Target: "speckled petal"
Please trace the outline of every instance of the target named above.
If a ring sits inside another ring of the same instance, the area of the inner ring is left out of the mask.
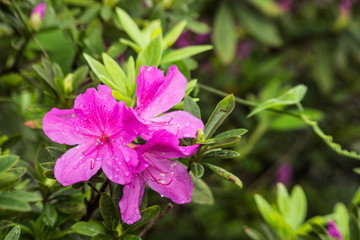
[[[102,152],[95,150],[91,152],[87,151],[93,147],[92,145],[84,145],[82,146],[77,146],[70,149],[57,160],[55,166],[54,171],[55,177],[62,185],[67,186],[78,182],[85,181],[89,180],[93,175],[97,173],[101,166]],[[85,156],[83,152],[90,152]]]
[[[167,113],[159,117],[153,118],[150,120],[155,124],[150,124],[149,127],[150,132],[155,131],[160,129],[164,129],[180,138],[196,138],[198,129],[204,130],[204,125],[202,121],[189,113],[184,111],[175,111],[173,112]]]
[[[136,151],[133,149],[125,145],[118,141],[113,142],[109,143],[104,146],[106,154],[104,156],[102,168],[106,176],[113,182],[120,184],[126,184],[132,182],[134,177],[134,170],[139,163]]]
[[[153,190],[158,192],[161,196],[169,198],[174,202],[178,204],[190,203],[193,189],[193,183],[191,178],[185,167],[179,163],[175,161],[164,159],[156,159],[156,165],[150,164],[147,169],[151,175],[155,178],[150,178],[147,182],[148,184]]]
[[[47,113],[43,119],[43,130],[46,135],[53,141],[62,144],[74,145],[89,141],[89,140],[94,139],[95,136],[82,134],[78,129],[78,123],[81,119],[74,109],[65,110],[61,110],[56,108],[54,108]]]
[[[162,72],[154,67],[140,67],[138,76],[136,81],[138,86],[136,91],[137,99],[137,105],[136,110],[142,118],[147,119],[154,117],[168,110],[172,107],[180,102],[184,96],[186,88],[187,80],[177,68],[176,64],[168,69],[166,77],[163,76]]]
[[[145,183],[142,179],[141,176],[136,176],[138,177],[135,177],[133,182],[124,186],[123,192],[123,196],[119,203],[119,205],[121,212],[121,217],[124,222],[128,224],[132,224],[137,221],[141,218],[139,207],[141,203],[145,187]]]

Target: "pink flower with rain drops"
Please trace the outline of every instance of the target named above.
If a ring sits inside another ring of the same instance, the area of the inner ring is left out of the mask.
[[[179,138],[195,138],[198,130],[200,129],[204,130],[204,125],[202,121],[187,112],[179,110],[180,111],[166,112],[181,101],[185,94],[187,81],[185,77],[178,69],[175,65],[168,69],[166,76],[165,77],[162,71],[154,67],[141,66],[139,70],[139,74],[136,80],[137,86],[136,94],[137,98],[137,105],[135,109],[136,114],[143,123],[147,124],[149,128],[149,132],[141,135],[146,140],[150,138],[153,132],[163,129],[174,134]]]
[[[76,98],[73,109],[63,110],[54,108],[46,114],[43,120],[43,129],[45,134],[53,141],[61,144],[76,145],[61,156],[56,162],[54,170],[55,177],[62,185],[67,186],[79,182],[88,180],[101,168],[107,177],[112,181],[119,184],[126,184],[132,182],[134,177],[134,170],[139,162],[136,151],[128,146],[146,126],[137,120],[132,111],[128,110],[124,102],[117,102],[111,94],[112,90],[108,87],[100,84],[97,91],[93,88],[87,89],[86,93],[80,95]]]
[[[123,196],[119,203],[122,220],[128,224],[131,224],[139,220],[141,217],[139,209],[146,184],[151,188],[159,193],[163,197],[169,198],[174,202],[178,204],[190,203],[193,189],[193,183],[191,178],[185,167],[171,158],[176,158],[187,157],[193,155],[197,149],[196,145],[185,147],[179,146],[179,139],[174,135],[164,130],[161,130],[154,133],[147,143],[143,145],[135,145],[134,149],[138,154],[140,170],[135,175],[133,182],[124,185]]]

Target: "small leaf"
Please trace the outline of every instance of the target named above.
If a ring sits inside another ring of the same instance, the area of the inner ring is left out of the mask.
[[[204,172],[204,166],[203,168],[202,164],[194,162],[194,163],[191,164],[191,170],[195,177],[197,178],[201,178],[203,176]]]
[[[131,235],[127,234],[123,236],[123,240],[141,240],[141,238],[136,235]]]
[[[163,42],[163,49],[165,49],[173,45],[179,37],[185,28],[187,24],[187,22],[188,21],[184,20],[175,25],[164,37]]]
[[[303,190],[300,186],[296,185],[293,189],[291,193],[291,203],[290,201],[291,206],[290,206],[292,214],[291,215],[291,224],[294,228],[295,229],[299,228],[303,223],[306,218],[307,212],[307,203],[305,194]]]
[[[187,96],[186,96],[184,100],[184,111],[188,112],[197,118],[201,119],[201,115],[199,106],[196,103],[191,97]]]
[[[157,67],[160,63],[161,58],[162,54],[162,37],[159,33],[139,54],[136,61],[137,70],[139,66],[153,66]]]
[[[17,211],[24,212],[32,211],[29,205],[24,201],[19,200],[11,197],[3,196],[0,192],[0,209]]]
[[[45,170],[47,170],[54,171],[55,163],[56,162],[48,162],[44,163],[40,163],[40,166]]]
[[[230,130],[219,134],[214,137],[212,142],[207,143],[212,145],[209,147],[211,148],[226,148],[231,147],[237,144],[243,134],[244,134],[248,131],[245,129],[233,129],[235,130]]]
[[[59,158],[66,152],[65,150],[54,147],[53,147],[47,146],[49,147],[45,147],[46,149],[54,159],[58,159]]]
[[[211,150],[206,152],[202,155],[200,156],[201,160],[212,160],[227,159],[236,157],[240,156],[240,155],[237,151],[231,150],[213,149]]]
[[[0,191],[0,196],[10,198],[17,199],[24,202],[36,202],[41,201],[43,200],[41,194],[38,193],[40,192],[34,192],[16,191]]]
[[[232,14],[230,10],[224,2],[219,8],[216,13],[214,26],[213,39],[216,54],[219,58],[222,63],[227,64],[231,63],[235,56],[236,52],[236,45],[237,41],[236,36],[235,23]]]
[[[56,209],[50,204],[48,203],[47,202],[43,208],[42,216],[43,216],[42,220],[45,225],[50,227],[54,227],[55,224],[57,220],[58,215]]]
[[[10,230],[10,232],[6,235],[4,240],[18,240],[20,236],[21,232],[20,226],[18,226],[14,227],[14,228]]]
[[[218,103],[215,109],[209,118],[205,126],[205,131],[204,131],[206,139],[210,138],[214,133],[216,130],[226,118],[233,110],[235,106],[235,99],[233,95],[232,94],[226,97]]]
[[[81,221],[79,222],[78,222],[73,225],[72,225],[71,229],[77,233],[88,236],[92,236],[91,237],[101,233],[105,234],[105,230],[99,226],[101,226],[102,225],[96,224],[96,225],[90,222],[85,222]]]
[[[143,48],[145,47],[145,42],[143,41],[143,37],[141,32],[139,28],[135,22],[133,20],[124,10],[120,8],[116,8],[116,12],[120,22],[124,28],[124,29],[131,39]]]
[[[108,226],[112,227],[112,224],[113,220],[119,220],[119,214],[115,209],[114,203],[112,199],[107,194],[103,193],[100,198],[100,207],[101,215],[102,215],[105,222]]]
[[[232,182],[239,187],[242,188],[243,185],[241,181],[238,177],[224,169],[215,165],[209,164],[210,163],[206,163],[204,164],[208,167],[215,173],[223,178]]]
[[[161,64],[171,63],[174,62],[191,57],[197,54],[207,51],[211,50],[213,47],[210,45],[200,45],[198,46],[191,46],[183,48],[176,50],[169,51],[166,53],[164,55],[161,61]]]
[[[159,215],[160,211],[160,206],[158,205],[154,205],[145,209],[140,212],[141,216],[141,219],[133,224],[129,226],[129,228],[125,230],[127,231],[133,231],[144,225],[148,223],[152,220]]]
[[[259,194],[255,194],[254,196],[257,207],[265,221],[270,224],[272,223],[271,220],[270,216],[274,213],[276,213],[276,212],[272,206],[260,195]]]
[[[19,161],[19,157],[15,155],[3,155],[5,156],[0,156],[0,173],[1,173],[12,167]]]
[[[129,92],[129,88],[126,75],[125,74],[123,70],[115,60],[111,57],[105,53],[103,53],[102,56],[104,63],[105,67],[107,71],[111,77],[113,82],[114,82],[121,93],[128,97],[130,96]]]
[[[301,84],[289,90],[284,94],[277,98],[274,98],[270,99],[259,105],[247,116],[250,117],[264,110],[275,107],[280,106],[293,105],[298,103],[302,100],[306,93],[307,89],[308,88],[304,85]]]
[[[129,84],[130,93],[131,95],[135,93],[136,87],[136,76],[135,65],[134,58],[131,56],[130,56],[127,63],[127,77]]]
[[[191,178],[192,177],[194,187],[193,190],[193,194],[191,198],[191,201],[195,203],[200,204],[212,205],[214,202],[213,194],[207,184],[202,180],[197,178],[191,173],[190,174]]]

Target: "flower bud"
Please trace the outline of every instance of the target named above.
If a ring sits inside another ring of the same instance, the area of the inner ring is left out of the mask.
[[[32,10],[30,17],[30,25],[31,25],[33,29],[37,30],[39,29],[45,14],[46,4],[43,2],[39,4]]]

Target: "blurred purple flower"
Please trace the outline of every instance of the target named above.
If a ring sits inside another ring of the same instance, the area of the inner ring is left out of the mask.
[[[342,0],[340,3],[340,8],[339,6],[341,14],[349,14],[353,3],[353,0]]]
[[[31,13],[31,17],[32,19],[34,15],[39,15],[41,20],[42,19],[43,19],[45,14],[46,4],[43,2],[39,3],[41,4],[36,5],[34,9],[33,9]]]
[[[186,47],[192,45],[199,45],[204,44],[209,42],[210,37],[210,33],[204,34],[195,34],[188,30],[185,30],[180,36],[174,44],[175,47],[181,48]]]
[[[293,0],[278,0],[278,3],[281,9],[285,12],[291,11],[289,10],[292,8]]]
[[[252,41],[246,40],[240,42],[237,47],[237,56],[242,60],[247,58],[251,53],[253,49],[253,45],[254,45]]]
[[[333,220],[330,220],[328,223],[328,228],[327,226],[328,233],[331,237],[336,238],[342,240],[343,240],[343,238],[337,227],[337,226]]]
[[[287,186],[291,183],[292,177],[293,172],[292,169],[291,165],[288,163],[282,163],[277,169],[275,175],[275,182],[278,183],[282,183],[286,186]]]

